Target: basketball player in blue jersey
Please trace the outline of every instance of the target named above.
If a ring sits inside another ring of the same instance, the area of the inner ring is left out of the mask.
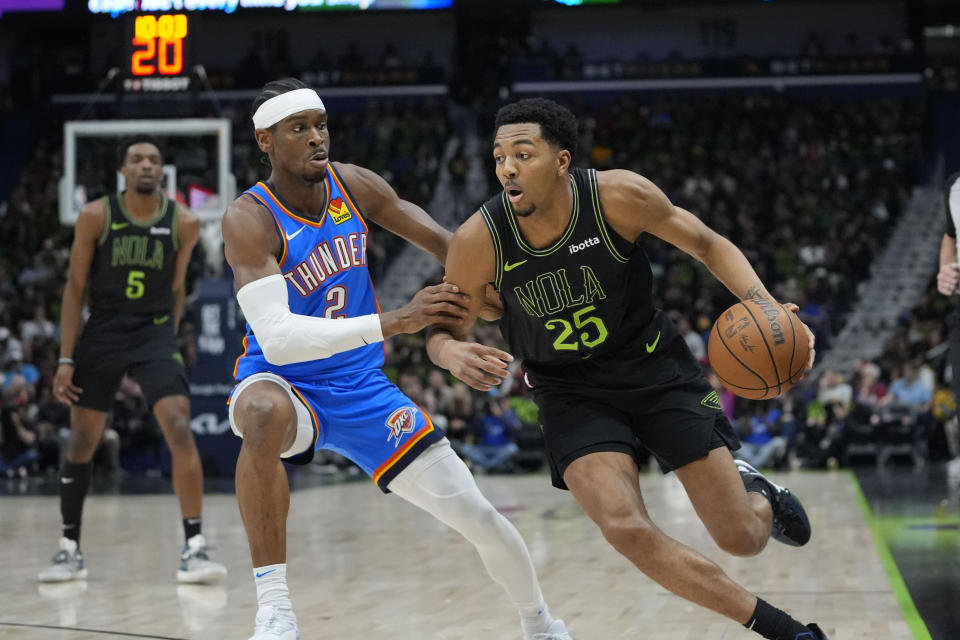
[[[812,533],[802,506],[795,496],[730,455],[740,445],[697,361],[668,317],[653,307],[651,267],[638,239],[648,232],[701,260],[740,299],[772,298],[742,253],[688,212],[674,206],[654,184],[631,171],[587,171],[569,166],[577,143],[577,120],[569,110],[550,100],[531,99],[504,106],[497,114],[493,155],[502,190],[457,230],[446,260],[446,279],[471,296],[471,316],[466,324],[437,328],[427,342],[431,359],[477,389],[489,389],[506,375],[506,361],[475,359],[466,340],[488,283],[493,283],[502,300],[501,329],[514,354],[522,358],[525,378],[537,403],[554,485],[571,492],[611,545],[654,580],[677,595],[732,618],[770,640],[825,640],[817,625],[804,625],[745,590],[706,557],[664,534],[649,518],[639,487],[638,462],[642,446],[654,454],[665,471],[675,471],[702,521],[720,547],[737,556],[759,554],[771,536],[789,545],[802,546]],[[807,330],[811,351],[808,367],[813,363],[813,335]]]
[[[250,548],[259,607],[251,640],[295,640],[299,635],[286,581],[286,520],[289,504],[287,477],[281,461],[308,463],[317,447],[336,451],[357,463],[384,492],[393,492],[452,527],[474,544],[492,578],[503,586],[520,615],[525,640],[570,640],[562,620],[553,620],[544,602],[529,554],[518,532],[480,493],[470,473],[423,411],[386,379],[380,368],[384,362],[383,340],[399,333],[414,333],[434,323],[450,327],[463,320],[466,298],[452,285],[427,286],[400,310],[380,313],[366,264],[367,221],[372,221],[408,240],[443,261],[450,235],[417,206],[399,199],[390,186],[372,171],[356,166],[330,162],[327,113],[316,92],[294,78],[267,83],[254,103],[253,119],[257,143],[270,160],[271,177],[246,191],[230,205],[222,221],[226,256],[234,271],[238,300],[248,322],[244,353],[238,360],[229,414],[232,428],[243,440],[236,471],[238,501]],[[500,351],[475,345],[476,357],[510,357]]]

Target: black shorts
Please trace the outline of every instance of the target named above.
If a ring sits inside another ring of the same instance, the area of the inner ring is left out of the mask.
[[[660,347],[650,354],[627,347],[614,357],[586,361],[582,365],[566,366],[564,372],[545,375],[528,371],[535,401],[539,408],[542,431],[554,486],[564,489],[563,474],[570,463],[587,454],[599,452],[622,452],[640,462],[644,448],[656,457],[665,474],[707,456],[711,450],[722,447],[737,450],[740,446],[739,438],[720,408],[718,397],[683,340],[670,325],[657,322],[644,335],[637,345],[657,344],[656,337],[661,330]]]
[[[73,383],[82,389],[77,406],[107,412],[113,406],[115,393],[124,374],[130,375],[138,384],[151,407],[163,397],[178,395],[189,396],[189,388],[172,323],[169,319],[156,325],[152,316],[143,317],[116,317],[105,322],[92,317],[78,341],[74,358],[76,362]]]

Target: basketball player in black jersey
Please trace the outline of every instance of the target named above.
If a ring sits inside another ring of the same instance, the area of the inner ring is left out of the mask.
[[[127,139],[120,148],[119,165],[128,189],[87,204],[78,215],[70,259],[70,268],[62,302],[60,359],[53,386],[56,398],[71,406],[70,437],[59,484],[63,529],[58,552],[38,577],[41,582],[59,582],[86,578],[87,572],[79,545],[82,507],[90,481],[92,457],[100,441],[116,390],[124,374],[130,375],[140,386],[172,452],[174,489],[180,501],[186,541],[176,578],[186,583],[216,582],[226,575],[225,567],[209,560],[201,531],[202,467],[190,426],[189,392],[176,337],[184,302],[186,267],[198,237],[199,225],[195,214],[160,194],[163,162],[159,146],[147,135]],[[90,316],[78,341],[84,295],[88,279]]]
[[[503,192],[490,200],[457,230],[446,257],[446,279],[471,296],[469,322],[454,332],[436,328],[427,342],[431,359],[477,389],[488,390],[507,374],[505,361],[473,356],[465,342],[489,282],[500,292],[503,308],[501,329],[514,355],[521,357],[526,380],[537,403],[555,487],[568,488],[611,545],[655,581],[680,596],[736,620],[765,637],[778,640],[825,639],[817,625],[806,626],[744,590],[706,557],[664,534],[650,519],[640,493],[637,462],[640,444],[654,453],[664,470],[676,472],[702,521],[721,548],[738,556],[759,554],[770,536],[799,547],[810,538],[809,524],[798,499],[748,466],[736,463],[729,452],[740,445],[697,361],[667,316],[652,306],[651,268],[638,239],[645,231],[675,245],[701,261],[739,298],[771,297],[741,252],[687,211],[674,207],[654,183],[632,172],[573,169],[570,165],[577,141],[577,121],[569,110],[547,99],[529,99],[503,107],[497,115],[493,155]]]

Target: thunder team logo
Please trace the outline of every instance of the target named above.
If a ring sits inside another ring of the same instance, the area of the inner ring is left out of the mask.
[[[411,407],[404,407],[394,411],[388,418],[385,423],[389,431],[387,442],[395,438],[395,448],[399,447],[400,442],[405,434],[411,433],[414,429],[416,424],[415,417],[416,408]]]

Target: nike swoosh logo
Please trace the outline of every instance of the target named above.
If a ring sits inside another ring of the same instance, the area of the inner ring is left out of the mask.
[[[256,578],[260,578],[275,571],[276,571],[276,569],[272,569],[267,571],[260,573],[259,572],[255,574]]]
[[[658,333],[655,339],[652,344],[648,343],[645,346],[648,354],[652,353],[656,348],[659,342],[662,333],[658,331]]]
[[[508,272],[526,263],[527,259],[519,262],[513,263],[508,263],[510,262],[504,264],[504,272]]]
[[[61,483],[65,485],[73,483],[76,479],[72,478],[61,477]]]
[[[111,229],[114,230],[120,230],[126,228],[130,224],[125,222],[123,223],[112,223],[111,225]]]
[[[294,238],[299,234],[306,228],[305,226],[301,226],[297,231],[291,234],[286,234],[285,236],[288,241],[293,239]]]
[[[169,319],[169,315],[166,315],[161,317],[155,318],[153,320],[153,324],[156,325],[162,325],[166,323]]]

